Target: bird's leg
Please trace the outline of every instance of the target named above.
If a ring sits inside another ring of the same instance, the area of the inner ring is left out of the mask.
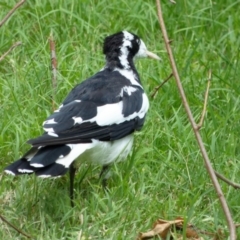
[[[108,175],[107,177],[109,170],[110,166],[108,165],[104,165],[102,168],[101,173],[100,171],[99,179],[103,180],[102,181],[102,186],[104,190],[107,190],[107,183]]]
[[[73,203],[74,197],[74,180],[76,169],[73,164],[72,162],[69,169],[70,183],[70,197],[71,207],[74,207],[74,201]]]

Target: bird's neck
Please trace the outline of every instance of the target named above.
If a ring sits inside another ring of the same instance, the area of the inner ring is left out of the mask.
[[[133,59],[131,59],[120,57],[116,57],[114,58],[106,58],[106,62],[105,69],[107,69],[111,71],[119,71],[125,74],[127,74],[128,78],[130,76],[138,82],[140,83],[140,77],[136,69],[134,64]]]
[[[132,71],[138,75],[134,64],[133,57],[131,56],[126,48],[121,48],[120,47],[119,52],[113,52],[106,55],[106,68],[112,69],[112,70],[117,68],[123,70],[127,70]]]

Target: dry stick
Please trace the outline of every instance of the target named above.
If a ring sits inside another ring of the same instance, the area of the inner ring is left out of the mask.
[[[0,27],[6,22],[17,9],[23,4],[25,4],[23,3],[27,0],[22,0],[16,4],[9,12],[3,19],[0,23]]]
[[[201,152],[204,159],[205,165],[213,183],[215,189],[218,195],[221,204],[228,224],[230,235],[230,240],[235,240],[236,238],[236,229],[232,219],[232,217],[229,209],[218,181],[211,164],[207,153],[204,145],[197,125],[194,120],[193,116],[187,101],[182,85],[177,69],[171,48],[169,42],[167,33],[163,18],[162,13],[160,2],[160,0],[156,0],[159,21],[164,40],[169,57],[174,76],[182,99],[183,104],[191,124]]]
[[[0,219],[2,219],[2,221],[6,223],[14,229],[19,233],[23,235],[28,238],[33,239],[31,236],[25,233],[16,227],[11,223],[7,220],[5,219],[7,218],[3,217],[0,213]]]
[[[240,184],[233,182],[228,179],[216,171],[215,172],[216,176],[223,181],[235,188],[235,189],[240,188]]]
[[[213,71],[209,70],[208,81],[206,92],[205,91],[204,104],[202,113],[198,126],[197,125],[198,129],[199,131],[201,127],[202,127],[204,119],[206,112],[208,99],[209,93],[210,84],[211,82],[212,72]]]
[[[27,0],[22,0],[16,4],[9,12],[2,20],[0,23],[0,27],[5,23],[18,8]],[[4,53],[0,58],[0,62],[5,58],[7,54],[8,54],[16,47],[22,44],[20,43],[22,42],[17,42],[11,46],[9,50]]]
[[[21,42],[17,42],[13,44],[0,58],[0,63],[7,55],[8,54],[16,47],[22,44]]]
[[[173,76],[173,73],[171,73],[159,86],[155,87],[153,93],[151,95],[152,98],[154,98],[159,89]]]
[[[49,42],[51,54],[51,58],[52,74],[52,85],[53,89],[52,104],[53,112],[55,109],[55,100],[54,102],[55,98],[57,85],[57,63],[55,47],[55,43],[54,41],[52,32],[50,33]]]

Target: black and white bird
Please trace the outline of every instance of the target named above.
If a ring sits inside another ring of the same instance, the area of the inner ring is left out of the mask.
[[[109,165],[115,161],[120,161],[125,159],[130,152],[133,142],[133,133],[142,128],[149,105],[148,97],[145,93],[140,80],[139,75],[134,65],[134,59],[140,57],[150,57],[159,60],[160,58],[153,53],[148,51],[143,41],[136,35],[126,31],[122,31],[105,38],[103,50],[106,59],[106,63],[105,67],[93,76],[82,82],[73,88],[60,107],[49,116],[43,124],[44,134],[27,142],[33,147],[21,158],[5,168],[5,172],[13,175],[28,174],[34,173],[39,177],[45,178],[63,176],[69,169],[70,175],[70,192],[71,202],[73,206],[73,189],[74,177],[77,166],[83,161],[87,161],[99,164],[103,166],[101,173],[104,173]]]

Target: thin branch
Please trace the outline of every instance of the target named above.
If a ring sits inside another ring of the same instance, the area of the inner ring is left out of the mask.
[[[205,163],[205,166],[208,172],[213,183],[213,184],[218,196],[227,221],[230,234],[230,240],[235,240],[236,238],[236,229],[229,209],[227,203],[220,186],[216,176],[213,168],[211,164],[206,150],[199,131],[196,122],[195,122],[186,97],[178,72],[175,62],[171,47],[169,43],[168,35],[166,29],[162,13],[161,7],[160,0],[156,0],[157,7],[158,17],[166,48],[169,56],[170,62],[172,69],[182,100],[185,109],[192,127],[201,152]]]
[[[212,76],[212,72],[213,71],[209,70],[208,77],[207,89],[206,90],[204,100],[204,104],[202,113],[199,123],[197,127],[198,127],[198,129],[199,131],[202,126],[204,121],[204,119],[206,113],[208,98],[209,94],[209,90]]]
[[[57,86],[57,61],[55,47],[55,43],[54,41],[52,32],[50,33],[49,42],[51,55],[51,59],[52,75],[52,86],[53,90],[52,103],[52,107],[54,111],[55,109],[55,98]]]
[[[26,0],[22,0],[18,2],[8,13],[2,20],[0,23],[0,28],[11,16],[21,5],[25,3]]]
[[[17,42],[13,44],[0,58],[0,62],[11,52],[14,48],[22,44],[21,42]]]
[[[236,224],[235,225],[236,228],[240,227],[240,223]]]
[[[33,239],[31,236],[25,233],[19,229],[7,220],[5,219],[7,218],[3,217],[0,213],[0,219],[11,227],[19,233],[23,235],[28,238]]]
[[[151,95],[152,98],[154,98],[160,88],[173,76],[173,73],[171,73],[159,86],[155,87],[153,93]]]
[[[233,182],[228,179],[216,171],[215,172],[216,176],[223,181],[235,188],[235,189],[240,188],[240,184]]]

